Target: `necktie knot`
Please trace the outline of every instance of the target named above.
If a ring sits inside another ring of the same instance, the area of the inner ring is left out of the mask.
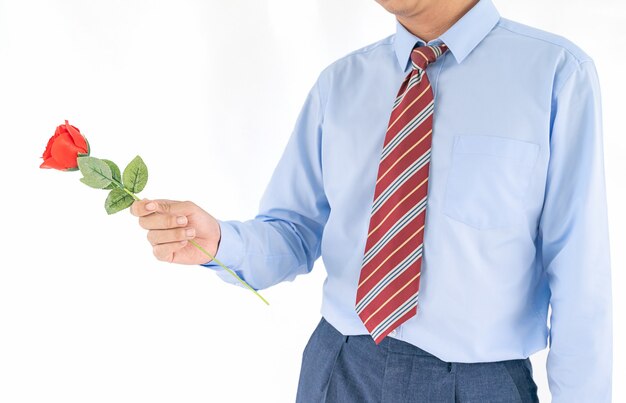
[[[417,46],[412,50],[411,55],[412,68],[421,71],[425,70],[428,65],[436,60],[440,56],[445,53],[448,48],[444,43],[437,45]]]

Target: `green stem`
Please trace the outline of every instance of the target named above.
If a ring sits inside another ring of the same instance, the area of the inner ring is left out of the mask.
[[[132,197],[133,197],[134,200],[140,200],[140,198],[138,197],[132,192],[125,188],[126,187],[121,186],[123,190],[127,193]]]
[[[233,271],[224,265],[224,264],[214,257],[207,251],[193,240],[189,240],[190,243],[202,252],[209,257],[234,277],[244,286],[255,294],[267,305],[270,303],[265,299],[253,288],[246,282],[242,279]]]
[[[270,303],[264,298],[253,288],[245,281],[240,277],[232,270],[225,266],[224,264],[214,257],[205,249],[193,240],[189,240],[190,243],[199,250],[224,269],[231,275],[240,283],[251,291],[263,301],[267,306]],[[141,199],[117,181],[114,181],[117,186],[123,190],[128,194],[135,200],[139,200]]]

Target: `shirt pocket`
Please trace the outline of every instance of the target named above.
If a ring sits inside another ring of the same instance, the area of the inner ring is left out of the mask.
[[[453,143],[450,170],[447,179],[443,203],[443,213],[453,219],[479,229],[488,229],[506,226],[518,219],[523,210],[523,195],[529,183],[532,169],[537,159],[539,148],[539,144],[504,137],[481,135],[455,135]]]

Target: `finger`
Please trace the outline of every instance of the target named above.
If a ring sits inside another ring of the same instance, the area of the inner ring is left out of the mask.
[[[174,259],[174,254],[179,251],[187,245],[187,241],[181,241],[170,243],[157,245],[153,246],[153,254],[158,260],[167,262],[172,263]]]
[[[155,209],[153,206],[153,201],[146,199],[138,200],[133,202],[130,209],[131,214],[138,217],[142,217],[153,213]],[[150,204],[150,210],[146,206]]]
[[[157,212],[159,204],[162,204],[166,205],[170,203],[178,203],[175,201],[164,199],[155,200],[145,199],[141,199],[143,200],[138,200],[132,203],[130,210],[132,214],[136,216],[141,217]]]
[[[151,214],[139,218],[139,225],[143,228],[149,230],[156,230],[176,228],[185,226],[188,224],[188,220],[186,216],[181,216],[161,214],[155,213],[157,214]]]
[[[147,235],[148,240],[153,246],[156,245],[169,243],[174,242],[178,242],[188,240],[194,238],[196,234],[195,229],[191,228],[176,228],[178,229],[154,230],[150,230]]]
[[[152,202],[146,204],[146,208],[148,211],[179,216],[187,216],[192,214],[195,210],[196,206],[194,203],[187,201],[158,200],[157,200],[153,200]]]

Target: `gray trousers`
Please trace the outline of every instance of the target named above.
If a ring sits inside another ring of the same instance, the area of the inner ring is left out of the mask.
[[[529,359],[481,363],[448,363],[406,342],[387,337],[377,346],[369,335],[345,336],[322,318],[304,349],[296,402],[303,403],[335,402],[340,403],[357,403],[379,402],[388,403],[421,402],[428,403],[451,402],[501,403],[538,402],[537,388],[532,378],[532,368]]]

